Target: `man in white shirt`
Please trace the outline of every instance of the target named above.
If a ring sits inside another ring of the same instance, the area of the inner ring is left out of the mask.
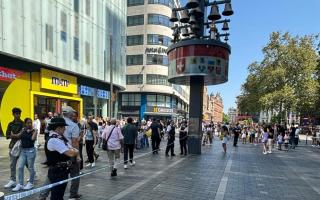
[[[38,148],[41,146],[39,142],[39,138],[41,125],[41,122],[38,117],[38,114],[35,114],[34,116],[33,127],[37,133],[37,135],[35,143],[35,147]]]

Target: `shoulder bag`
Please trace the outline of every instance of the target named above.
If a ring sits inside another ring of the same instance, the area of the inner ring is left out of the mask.
[[[103,138],[102,148],[104,151],[108,151],[109,150],[108,145],[108,141],[110,137],[111,136],[113,131],[115,127],[116,126],[114,126],[111,131],[107,139],[105,139]]]

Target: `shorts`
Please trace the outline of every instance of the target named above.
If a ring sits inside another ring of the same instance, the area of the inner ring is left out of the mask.
[[[114,155],[115,159],[119,159],[120,157],[120,149],[116,149],[118,150],[108,150],[107,152],[108,158],[112,158]]]

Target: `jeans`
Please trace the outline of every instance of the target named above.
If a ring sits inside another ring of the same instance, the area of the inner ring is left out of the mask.
[[[79,163],[76,159],[76,157],[72,157],[74,158],[71,158],[72,164],[70,168],[70,176],[71,178],[79,176],[80,172],[80,161]],[[78,195],[79,188],[80,182],[80,178],[76,178],[78,179],[74,179],[71,181],[70,192],[70,197],[74,197],[74,196]]]
[[[16,168],[17,162],[19,158],[19,157],[12,156],[10,153],[11,151],[11,149],[9,149],[10,164],[10,168],[11,174],[10,178],[12,181],[16,181]]]
[[[27,162],[29,173],[29,182],[33,184],[34,182],[35,173],[34,166],[36,155],[36,151],[34,147],[31,148],[22,148],[21,150],[19,162],[19,168],[18,166],[19,174],[19,182],[22,186],[23,185],[24,179],[24,168]]]
[[[144,146],[148,148],[149,148],[149,140],[147,136],[144,136]]]
[[[93,163],[94,161],[94,150],[93,146],[94,144],[94,140],[87,140],[85,141],[86,145],[86,149],[89,162],[89,163]]]

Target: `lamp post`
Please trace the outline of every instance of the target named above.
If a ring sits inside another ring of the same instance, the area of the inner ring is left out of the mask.
[[[221,16],[219,12],[219,5],[226,5],[221,15],[228,16],[234,14],[231,5],[231,0],[214,1],[204,0],[189,0],[185,7],[175,8],[172,9],[172,15],[170,19],[171,22],[181,22],[173,27],[173,44],[168,48],[167,52],[169,59],[169,82],[175,84],[186,85],[190,85],[189,112],[189,133],[188,142],[189,154],[201,154],[202,119],[203,91],[205,85],[214,85],[227,82],[228,78],[228,68],[229,56],[231,52],[231,47],[227,44],[229,33],[225,33],[221,34],[218,30],[217,26],[223,23],[222,31],[229,31],[228,19],[220,20]],[[208,6],[212,6],[209,15],[205,16],[205,11]],[[219,38],[224,36],[224,43]]]

